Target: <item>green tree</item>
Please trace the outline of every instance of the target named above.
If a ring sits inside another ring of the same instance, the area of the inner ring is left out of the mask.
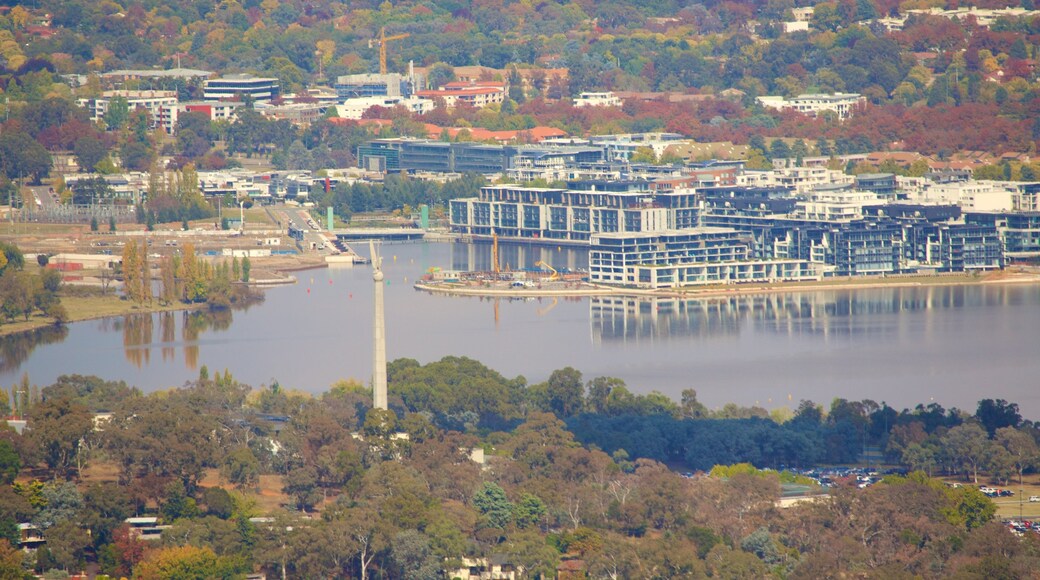
[[[105,123],[109,130],[120,130],[125,128],[130,118],[130,112],[128,100],[124,97],[118,96],[109,101],[108,107],[104,116]]]
[[[103,141],[96,135],[92,133],[78,138],[74,145],[73,152],[77,160],[78,165],[84,170],[88,172],[94,172],[103,159],[107,157],[108,151]]]
[[[952,460],[967,470],[972,476],[974,482],[978,484],[978,473],[981,467],[987,463],[993,453],[993,447],[982,427],[972,423],[967,423],[951,428],[942,439],[942,444],[949,454]]]
[[[537,524],[546,513],[546,508],[543,502],[536,496],[525,492],[521,494],[519,501],[514,505],[513,514],[513,520],[519,528],[525,528]]]
[[[10,485],[17,476],[21,469],[22,465],[21,459],[11,442],[6,440],[0,440],[0,485]]]
[[[84,504],[84,498],[75,485],[70,482],[51,482],[44,485],[41,490],[41,498],[43,505],[33,518],[33,523],[40,528],[45,530],[62,522],[78,522],[79,516]]]
[[[503,528],[511,522],[513,514],[513,505],[508,499],[504,490],[498,485],[492,482],[485,482],[474,494],[471,500],[474,507],[479,511],[487,525],[494,528]]]
[[[248,447],[239,447],[226,456],[222,469],[222,473],[227,480],[239,488],[254,487],[259,483],[260,467],[260,462]]]
[[[1021,487],[1024,471],[1034,468],[1040,461],[1040,448],[1033,436],[1024,431],[1008,426],[996,430],[995,441],[1005,449],[1012,460],[1015,470],[1019,476],[1019,482]]]
[[[546,383],[533,386],[530,390],[530,394],[536,398],[535,403],[544,410],[553,412],[560,417],[569,417],[580,411],[584,402],[583,398],[584,388],[581,373],[572,367],[568,367],[553,371]]]
[[[59,523],[46,530],[45,535],[47,542],[47,549],[54,561],[63,571],[78,571],[84,559],[84,552],[90,545],[88,533],[73,521],[67,520]]]
[[[955,501],[955,515],[951,515],[951,523],[962,523],[968,531],[979,528],[992,520],[996,513],[996,505],[978,489],[966,487],[962,487],[951,491]]]
[[[315,468],[308,466],[293,469],[283,477],[283,491],[293,499],[295,507],[305,512],[313,508],[321,499],[322,495],[318,485],[318,478]]]
[[[218,556],[210,547],[185,546],[169,547],[151,551],[134,570],[134,578],[142,580],[164,580],[168,579],[193,580],[236,579],[243,571],[241,562],[232,558]]]
[[[248,256],[244,256],[241,263],[241,281],[245,283],[250,283],[251,262]]]
[[[39,183],[40,179],[48,175],[52,166],[52,157],[42,145],[26,133],[21,131],[5,131],[0,137],[0,169],[8,179],[30,179],[35,183]]]
[[[430,541],[426,535],[417,530],[406,530],[395,535],[391,544],[391,559],[400,577],[418,580],[435,580],[442,578],[441,569],[441,564],[432,552]]]
[[[27,436],[42,450],[44,458],[48,466],[61,476],[67,475],[80,459],[79,451],[83,440],[93,429],[93,417],[87,408],[66,398],[46,399],[32,408],[27,425]]]

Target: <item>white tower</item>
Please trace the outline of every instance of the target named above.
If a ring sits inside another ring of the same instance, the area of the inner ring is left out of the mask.
[[[387,410],[387,396],[386,352],[383,287],[384,274],[381,269],[381,260],[376,251],[374,241],[369,241],[370,253],[373,269],[374,292],[373,355],[373,372],[372,377],[373,399],[373,408]]]

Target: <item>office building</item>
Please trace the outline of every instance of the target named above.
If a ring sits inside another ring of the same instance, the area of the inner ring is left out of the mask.
[[[279,96],[280,88],[278,79],[272,78],[257,77],[245,74],[230,75],[216,79],[207,80],[204,84],[204,99],[208,101],[241,101],[250,100],[256,102],[270,101]]]

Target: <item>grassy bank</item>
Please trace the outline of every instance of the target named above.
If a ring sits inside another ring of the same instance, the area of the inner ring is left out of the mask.
[[[193,308],[180,303],[163,306],[158,301],[154,301],[149,305],[138,305],[123,299],[118,295],[112,292],[102,295],[61,295],[61,301],[69,315],[68,322],[73,322],[139,313],[154,312],[177,311]],[[22,318],[17,319],[12,322],[5,321],[0,328],[0,336],[5,336],[53,325],[55,319],[36,314],[27,321]]]

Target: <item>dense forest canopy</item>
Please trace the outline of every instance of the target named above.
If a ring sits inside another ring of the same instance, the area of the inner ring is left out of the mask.
[[[1019,539],[995,520],[995,504],[973,485],[949,486],[928,475],[946,473],[958,481],[999,483],[1035,475],[1040,464],[1036,424],[1022,418],[1015,403],[986,399],[972,413],[931,404],[901,411],[869,401],[834,400],[828,408],[804,400],[794,411],[729,406],[710,412],[689,389],[678,402],[656,393],[639,394],[614,377],[585,378],[574,368],[559,369],[539,384],[506,377],[469,358],[449,357],[427,364],[402,358],[388,368],[390,411],[370,408],[371,393],[360,384],[345,381],[316,396],[273,385],[254,388],[203,367],[196,382],[148,395],[124,383],[68,374],[42,389],[24,380],[0,393],[0,412],[28,417],[25,433],[0,432],[0,574],[19,579],[29,570],[78,570],[89,560],[107,574],[139,578],[239,578],[254,570],[285,577],[442,578],[450,570],[496,561],[526,577],[554,577],[559,566],[596,578],[750,577],[807,578],[835,575],[942,577],[1024,577],[1040,560],[1040,537],[1031,531]],[[882,449],[904,475],[864,478],[837,474],[827,490],[811,477],[815,463],[856,461],[864,445]],[[40,529],[47,543],[28,555],[11,550],[20,522]],[[123,521],[130,516],[154,517],[163,527],[161,540],[144,541]],[[789,485],[828,493],[814,501],[781,508],[777,502]],[[483,462],[471,460],[473,449],[483,451]]]

